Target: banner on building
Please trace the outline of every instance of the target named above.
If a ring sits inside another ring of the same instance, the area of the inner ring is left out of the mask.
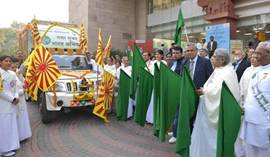
[[[228,23],[223,23],[225,24],[211,25],[206,27],[206,39],[207,43],[209,42],[210,38],[210,36],[214,36],[214,40],[217,41],[217,48],[224,48],[228,50],[230,50],[230,24]]]

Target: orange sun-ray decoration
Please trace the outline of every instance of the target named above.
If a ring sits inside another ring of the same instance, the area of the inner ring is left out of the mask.
[[[97,99],[96,102],[93,112],[96,115],[102,118],[106,122],[108,122],[107,110],[111,109],[113,96],[114,82],[114,77],[109,72],[105,71],[104,72],[102,77],[102,81],[100,86],[99,87],[98,94],[99,94]]]

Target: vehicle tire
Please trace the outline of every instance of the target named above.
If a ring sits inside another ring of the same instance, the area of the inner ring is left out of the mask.
[[[41,121],[45,124],[47,124],[51,122],[56,118],[57,114],[57,112],[49,111],[47,110],[46,103],[46,98],[45,93],[41,93],[39,98],[40,98],[39,102],[40,106],[40,111]]]
[[[92,113],[94,109],[94,106],[92,104],[91,106],[87,106],[87,112]]]

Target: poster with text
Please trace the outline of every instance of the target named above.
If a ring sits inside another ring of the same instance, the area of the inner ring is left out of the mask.
[[[222,24],[206,26],[206,42],[208,43],[210,40],[210,36],[213,36],[215,41],[217,41],[217,48],[224,48],[228,50],[230,50],[230,25],[229,23],[226,23]]]

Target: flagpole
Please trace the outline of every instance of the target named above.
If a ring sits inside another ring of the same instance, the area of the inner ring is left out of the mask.
[[[186,26],[184,26],[185,33],[187,42],[189,45],[189,38],[188,38]]]
[[[99,65],[97,64],[96,63],[97,67],[97,81],[98,83],[96,87],[97,89],[96,88],[97,92],[97,96],[99,93],[99,89],[98,91],[100,82],[99,79]]]

